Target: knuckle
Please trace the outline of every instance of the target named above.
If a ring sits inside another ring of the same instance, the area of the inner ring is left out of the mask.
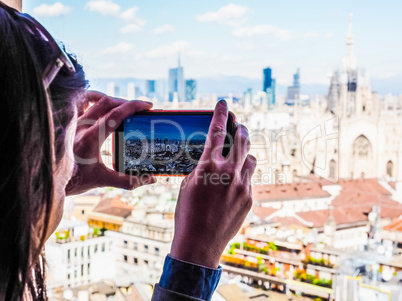
[[[223,135],[226,129],[222,124],[217,124],[213,126],[211,130],[212,130],[212,133],[214,137],[217,136]]]
[[[110,114],[108,118],[109,122],[110,120],[114,121],[117,121],[120,117],[123,112],[122,111],[120,108],[117,108],[113,110]]]
[[[105,96],[99,101],[99,105],[104,108],[108,108],[112,106],[113,102],[111,98],[107,96]]]

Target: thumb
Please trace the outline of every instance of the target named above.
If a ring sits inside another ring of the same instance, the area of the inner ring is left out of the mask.
[[[107,169],[103,175],[99,177],[98,184],[99,186],[103,187],[107,186],[125,189],[127,190],[131,190],[141,186],[156,183],[157,180],[155,176],[151,175],[146,175],[134,176],[126,174],[121,173],[113,170]]]

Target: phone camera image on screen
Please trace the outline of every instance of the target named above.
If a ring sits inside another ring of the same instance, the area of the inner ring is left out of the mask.
[[[124,121],[115,132],[114,139],[114,167],[117,171],[128,174],[137,175],[144,174],[167,175],[189,175],[197,165],[205,148],[205,144],[214,111],[151,111],[138,112]],[[236,129],[234,114],[230,113],[228,118],[227,127],[227,134],[224,145],[222,147],[222,155],[227,156],[232,145]]]
[[[201,157],[212,117],[211,115],[201,115],[189,117],[184,115],[177,115],[165,116],[161,115],[153,116],[151,120],[148,116],[134,116],[125,120],[124,125],[124,169],[129,172],[140,172],[164,174],[174,173],[181,174],[187,174],[193,170]]]

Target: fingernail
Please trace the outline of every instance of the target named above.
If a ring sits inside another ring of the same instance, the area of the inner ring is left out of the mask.
[[[131,102],[141,102],[149,104],[151,104],[152,106],[153,102],[151,101],[142,100],[138,99],[133,99],[135,100],[128,100]]]
[[[221,99],[220,101],[219,99],[219,104],[221,105],[225,105],[223,106],[227,107],[227,103],[225,99]]]
[[[248,132],[248,128],[242,124],[238,122],[236,122],[236,127],[242,127],[244,129]]]

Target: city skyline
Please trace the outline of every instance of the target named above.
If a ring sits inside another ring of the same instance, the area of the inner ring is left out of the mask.
[[[278,85],[291,85],[290,75],[297,67],[304,71],[302,84],[329,84],[331,72],[342,65],[342,59],[345,55],[345,42],[348,14],[355,13],[354,21],[355,47],[358,66],[365,67],[370,73],[373,80],[373,90],[378,90],[375,83],[392,82],[393,87],[401,76],[402,64],[399,59],[400,40],[394,38],[401,22],[396,13],[401,4],[394,1],[388,1],[382,5],[339,2],[333,4],[299,3],[288,0],[285,4],[256,2],[251,3],[208,2],[201,4],[191,4],[159,3],[151,8],[147,3],[140,4],[123,1],[60,2],[57,7],[54,1],[33,1],[26,3],[25,10],[35,16],[58,38],[81,59],[90,79],[104,77],[166,78],[166,70],[176,65],[177,51],[182,52],[182,64],[186,69],[186,77],[193,78],[235,75],[256,78],[261,78],[261,69],[269,66],[273,69]],[[272,12],[268,22],[264,13],[268,9]],[[227,16],[218,22],[219,15]],[[114,8],[106,12],[105,7]],[[381,93],[387,93],[388,86]],[[178,12],[186,10],[186,15]],[[298,13],[302,8],[303,14]]]

